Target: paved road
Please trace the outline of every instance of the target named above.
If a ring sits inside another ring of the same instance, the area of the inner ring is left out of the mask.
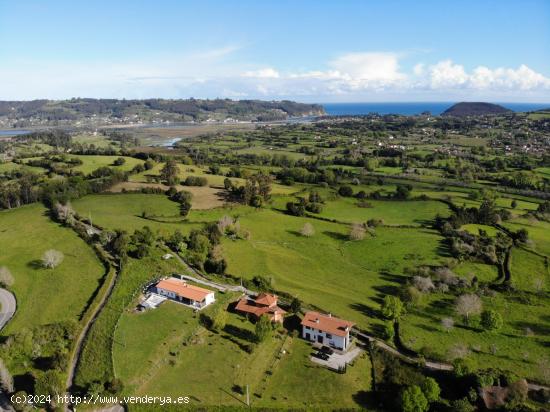
[[[4,289],[0,289],[0,331],[13,316],[15,312],[16,308],[16,300],[14,295],[10,292]]]
[[[16,310],[16,300],[14,295],[10,292],[4,289],[0,289],[0,329],[1,331],[4,327],[13,316]],[[10,404],[5,394],[0,391],[0,411],[14,411],[13,407]]]

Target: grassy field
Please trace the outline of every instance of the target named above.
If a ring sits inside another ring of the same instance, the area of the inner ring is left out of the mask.
[[[358,200],[349,198],[341,198],[336,201],[330,201],[326,202],[320,215],[327,218],[349,223],[358,222],[365,222],[370,219],[382,219],[386,225],[419,225],[433,220],[437,214],[444,216],[449,216],[449,208],[445,204],[435,201],[408,201],[404,202],[396,201],[372,200],[367,201],[372,207],[365,208],[357,206]]]
[[[547,356],[547,349],[550,344],[548,308],[541,299],[528,307],[513,295],[507,296],[499,294],[494,297],[487,297],[483,299],[485,307],[497,310],[504,317],[504,327],[497,332],[485,332],[475,324],[467,326],[455,315],[453,301],[448,295],[433,293],[427,296],[428,298],[423,307],[410,311],[401,321],[401,331],[403,343],[415,350],[424,352],[428,358],[439,358],[447,360],[451,349],[458,344],[466,345],[470,351],[469,358],[477,368],[485,368],[489,365],[495,365],[531,379],[543,380],[543,374],[539,366],[540,360]],[[441,326],[441,320],[445,317],[455,317],[455,327],[449,332],[445,332]]]
[[[52,221],[45,215],[46,209],[41,205],[35,204],[17,209],[0,212],[0,266],[7,266],[11,271],[15,279],[13,290],[17,299],[17,312],[3,333],[10,334],[25,327],[67,320],[77,320],[90,298],[105,270],[91,248],[70,229],[62,227]],[[41,256],[48,249],[60,250],[64,255],[64,261],[55,269],[43,269],[40,265]]]
[[[465,224],[467,225],[463,225],[460,229],[468,232],[475,235],[479,235],[481,230],[482,231],[486,231],[487,235],[492,237],[497,235],[496,234],[500,231],[498,229],[492,226],[485,225],[481,224]]]
[[[270,210],[262,210],[240,217],[241,227],[251,232],[250,240],[224,241],[223,247],[228,263],[228,273],[250,279],[257,274],[273,278],[275,288],[294,294],[304,301],[341,316],[355,321],[363,328],[370,328],[373,322],[380,322],[373,317],[383,296],[393,291],[402,279],[400,275],[405,267],[412,267],[422,264],[434,264],[440,260],[441,239],[436,232],[426,229],[377,228],[375,237],[367,236],[364,240],[353,242],[348,240],[349,225],[339,224],[294,217]],[[317,233],[309,239],[298,234],[305,222],[310,222]]]
[[[208,185],[212,187],[223,187],[226,176],[207,173],[206,169],[193,165],[178,164],[180,170],[179,177],[182,180],[189,176],[205,177],[208,181]],[[130,176],[129,181],[132,182],[146,182],[153,177],[161,175],[159,174],[164,165],[164,163],[156,163],[152,169]],[[272,194],[290,194],[300,190],[293,187],[283,185],[275,183],[272,186]],[[231,177],[230,180],[237,186],[245,184],[245,179]],[[262,168],[260,167],[251,170],[252,175],[253,174]]]
[[[91,215],[93,222],[99,226],[113,230],[120,229],[130,232],[148,226],[162,235],[169,235],[178,229],[185,233],[205,222],[218,220],[225,215],[237,216],[252,213],[254,209],[243,206],[231,206],[207,210],[191,210],[188,216],[184,219],[179,215],[179,207],[177,203],[170,200],[164,195],[130,193],[128,194],[116,194],[90,195],[73,202],[73,206],[80,215],[87,217]],[[146,219],[141,216],[144,211],[149,215],[155,218]]]
[[[192,205],[192,209],[205,210],[224,206],[227,193],[224,189],[219,189],[207,186],[184,186],[178,185],[174,187],[178,190],[184,190],[191,193],[193,195],[191,203]],[[163,190],[169,190],[168,186],[158,183],[123,182],[114,185],[109,190],[110,193],[118,193],[124,190],[129,191],[137,191],[144,188],[159,188]]]
[[[189,395],[193,406],[223,405],[244,406],[245,395],[234,391],[234,385],[249,385],[252,406],[274,406],[283,401],[290,407],[328,407],[336,405],[340,407],[358,407],[353,395],[370,390],[370,366],[368,357],[362,356],[345,374],[341,375],[316,366],[309,359],[311,345],[301,339],[278,333],[257,345],[251,354],[242,349],[249,344],[254,325],[243,317],[229,313],[226,329],[219,333],[211,332],[200,326],[197,315],[187,308],[177,303],[166,302],[157,309],[143,313],[126,313],[121,317],[115,337],[114,354],[116,375],[127,383],[125,391],[132,394],[165,395],[176,396]],[[225,306],[237,296],[218,295],[216,305]]]
[[[125,309],[131,309],[142,287],[149,281],[155,278],[183,270],[176,260],[164,260],[160,258],[164,252],[156,248],[151,255],[141,260],[130,259],[121,272],[110,298],[98,318],[94,321],[84,345],[75,377],[76,384],[83,387],[92,382],[97,380],[105,382],[113,377],[113,367],[112,350],[115,343],[114,336],[118,321]],[[139,338],[143,338],[140,333]]]
[[[74,170],[80,171],[84,173],[84,174],[88,174],[100,167],[109,166],[120,170],[127,171],[131,170],[135,165],[144,163],[142,161],[133,157],[114,156],[86,155],[73,155],[70,157],[76,157],[83,161],[83,164],[78,166],[74,167]],[[123,157],[126,161],[123,165],[119,166],[113,166],[113,162],[119,157]]]

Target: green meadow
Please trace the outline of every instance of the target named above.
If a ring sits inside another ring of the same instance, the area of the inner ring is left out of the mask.
[[[18,304],[16,314],[3,333],[9,334],[28,327],[67,320],[77,320],[104,274],[105,269],[91,248],[70,229],[53,222],[46,214],[47,210],[40,203],[15,209],[0,212],[0,266],[8,266],[15,280],[12,289],[16,296]],[[41,268],[41,257],[49,248],[63,252],[64,258],[61,264],[53,269]]]

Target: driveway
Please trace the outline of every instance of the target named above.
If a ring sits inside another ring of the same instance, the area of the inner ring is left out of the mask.
[[[16,308],[16,300],[14,295],[10,292],[4,289],[0,289],[0,331],[7,323],[13,316],[15,312]]]
[[[334,352],[327,360],[323,360],[318,358],[314,356],[311,356],[311,360],[315,363],[333,370],[339,370],[340,368],[344,368],[347,364],[351,363],[363,350],[357,347],[356,347],[348,351],[343,354],[341,354]]]

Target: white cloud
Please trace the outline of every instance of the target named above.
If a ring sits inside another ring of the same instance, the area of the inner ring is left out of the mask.
[[[491,68],[481,65],[469,70],[462,65],[451,60],[443,60],[430,65],[425,63],[410,64],[411,57],[403,54],[386,52],[347,53],[326,62],[325,67],[314,67],[301,71],[287,71],[275,66],[256,66],[251,62],[235,62],[234,53],[240,49],[234,45],[178,56],[168,55],[146,60],[129,62],[103,61],[78,64],[62,61],[46,62],[24,61],[12,62],[7,66],[0,66],[0,100],[45,98],[94,97],[140,98],[153,97],[180,98],[194,97],[269,98],[286,98],[317,101],[344,100],[386,99],[407,100],[436,98],[443,99],[469,98],[498,100],[499,99],[550,101],[550,79],[523,64],[515,68]],[[404,69],[402,61],[406,59],[410,68]]]
[[[381,85],[392,84],[403,80],[406,76],[399,71],[398,56],[393,53],[388,53],[374,52],[372,53],[349,53],[341,56],[328,63],[331,67],[341,74],[343,78],[348,78],[356,83]]]
[[[429,72],[431,87],[435,89],[462,86],[467,82],[468,78],[463,66],[455,64],[450,60],[444,60],[430,67]]]
[[[265,69],[261,69],[253,71],[248,71],[243,74],[244,77],[259,78],[279,78],[280,76],[279,72],[272,68],[263,68]]]
[[[425,65],[422,63],[418,63],[413,67],[413,71],[414,75],[418,76],[422,76],[424,74],[425,70]]]

